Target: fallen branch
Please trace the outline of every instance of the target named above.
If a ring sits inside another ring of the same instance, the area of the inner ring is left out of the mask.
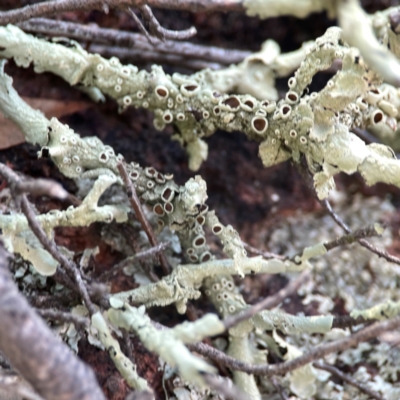
[[[2,247],[0,253],[0,350],[10,362],[43,398],[51,400],[100,400],[105,398],[95,379],[93,372],[74,355],[67,345],[56,338],[44,322],[31,308],[25,299],[18,291],[7,270],[6,263],[6,254]]]

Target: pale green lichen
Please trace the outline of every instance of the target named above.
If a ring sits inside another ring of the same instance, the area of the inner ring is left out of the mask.
[[[166,124],[173,123],[178,131],[175,137],[188,148],[191,155],[190,167],[197,168],[206,155],[206,146],[201,137],[213,134],[218,127],[228,131],[239,130],[261,143],[260,156],[267,167],[291,158],[298,163],[302,154],[306,157],[310,169],[313,173],[316,189],[320,198],[324,198],[334,186],[333,176],[341,171],[349,174],[359,171],[369,185],[379,181],[400,185],[398,177],[399,163],[384,154],[390,152],[374,146],[368,146],[348,131],[352,126],[359,127],[383,121],[387,115],[394,115],[394,109],[382,102],[378,114],[375,105],[368,106],[375,86],[380,84],[379,77],[369,70],[356,51],[344,44],[340,28],[331,28],[309,48],[294,77],[289,80],[289,90],[285,99],[276,104],[270,101],[259,101],[246,95],[221,95],[204,81],[204,74],[198,73],[194,76],[166,75],[160,67],[154,66],[151,72],[139,71],[134,66],[122,66],[116,57],[108,61],[97,55],[88,54],[78,46],[66,49],[57,43],[44,42],[11,26],[0,29],[0,35],[5,47],[1,54],[6,57],[17,57],[22,52],[28,56],[23,65],[29,60],[41,70],[45,69],[58,74],[72,84],[78,83],[99,88],[103,93],[115,98],[123,108],[133,105],[147,108],[155,112],[155,123],[161,130]],[[343,69],[332,78],[321,92],[304,96],[304,90],[318,71],[328,68],[337,57],[343,60]],[[61,69],[54,57],[63,50],[63,62],[69,66]],[[114,158],[105,156],[103,161],[113,170]],[[104,171],[100,169],[87,174],[98,174]],[[378,168],[373,167],[372,163],[378,163]],[[382,172],[378,178],[377,169]]]
[[[388,300],[386,302],[365,310],[354,310],[349,314],[354,318],[362,317],[366,319],[373,319],[382,320],[392,318],[400,313],[400,301],[396,302]]]
[[[37,216],[37,220],[49,237],[52,237],[54,228],[58,226],[87,226],[94,222],[99,221],[110,222],[114,220],[122,222],[127,220],[127,208],[123,206],[116,206],[110,205],[98,206],[97,204],[100,197],[105,191],[109,187],[117,180],[113,177],[102,175],[94,184],[93,188],[78,207],[71,207],[64,211],[58,210],[43,214]],[[13,215],[0,215],[0,226],[2,230],[2,237],[8,250],[21,254],[24,259],[29,260],[38,272],[44,275],[54,275],[58,264],[48,252],[44,250],[38,239],[34,236],[30,229],[26,217],[22,214],[15,214]]]
[[[311,364],[306,364],[305,366],[298,368],[289,374],[290,376],[290,388],[292,392],[298,396],[303,399],[308,399],[315,395],[317,390],[316,383],[318,373]],[[294,359],[304,354],[297,347],[292,345],[288,343],[284,340],[274,331],[273,336],[278,345],[285,350],[284,360],[289,361]]]
[[[147,381],[139,376],[137,375],[136,367],[129,358],[124,355],[121,350],[118,341],[114,339],[109,328],[108,329],[107,323],[101,313],[99,311],[92,315],[91,320],[92,325],[98,332],[98,337],[108,352],[116,367],[127,382],[129,386],[137,390],[151,390],[148,385]]]
[[[153,351],[171,366],[176,366],[184,379],[194,383],[201,387],[205,387],[204,374],[214,373],[215,369],[208,364],[203,360],[191,354],[183,343],[192,343],[203,339],[203,334],[210,335],[222,333],[224,330],[224,326],[215,315],[207,315],[193,323],[186,323],[171,330],[158,330],[154,327],[149,318],[144,312],[144,307],[137,309],[115,299],[109,302],[114,308],[108,309],[108,316],[110,320],[114,325],[128,330],[132,330],[136,333],[148,350]]]

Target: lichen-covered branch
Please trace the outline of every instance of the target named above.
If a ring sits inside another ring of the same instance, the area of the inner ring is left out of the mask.
[[[214,368],[201,359],[191,354],[183,343],[192,343],[202,340],[204,337],[221,333],[225,330],[223,324],[215,315],[209,314],[193,323],[186,323],[178,326],[170,330],[157,330],[152,324],[149,318],[144,312],[144,307],[137,309],[119,300],[113,298],[109,300],[112,307],[108,311],[108,316],[111,322],[116,326],[129,330],[133,330],[139,337],[147,349],[156,353],[171,366],[176,366],[183,378],[200,386],[201,387],[205,385],[204,374],[211,374],[215,372]]]
[[[122,66],[116,58],[107,61],[96,55],[88,54],[77,45],[73,48],[66,48],[59,44],[46,42],[26,34],[14,27],[0,28],[0,36],[5,49],[0,53],[6,57],[13,57],[19,65],[26,66],[33,62],[37,72],[50,71],[62,77],[71,84],[82,84],[100,89],[103,93],[115,98],[123,109],[131,105],[147,108],[154,111],[156,128],[161,129],[168,123],[174,123],[177,129],[176,139],[185,146],[189,154],[191,168],[196,170],[207,155],[207,146],[201,138],[214,133],[216,129],[244,131],[250,138],[260,141],[260,156],[265,166],[270,166],[291,158],[296,161],[304,154],[314,176],[314,182],[319,198],[325,198],[334,185],[333,176],[340,171],[348,173],[360,172],[369,185],[379,182],[391,183],[400,186],[399,162],[393,158],[393,152],[386,146],[374,144],[367,145],[348,130],[352,127],[374,125],[383,122],[387,115],[397,115],[397,111],[385,100],[384,93],[374,88],[380,83],[379,78],[366,67],[355,49],[348,48],[343,42],[339,28],[330,28],[325,35],[317,40],[289,83],[289,90],[285,99],[276,104],[270,101],[258,101],[252,96],[221,95],[215,88],[215,84],[209,79],[207,71],[190,76],[175,74],[171,77],[167,75],[158,67],[153,67],[152,72],[138,71],[134,66]],[[303,93],[315,73],[329,67],[336,57],[344,60],[342,70],[332,78],[320,93],[309,95]]]
[[[147,390],[151,391],[146,380],[137,375],[136,367],[129,358],[124,355],[117,340],[113,338],[113,337],[102,314],[99,311],[92,315],[91,320],[92,325],[98,332],[98,337],[105,348],[106,348],[116,367],[121,374],[126,380],[131,387],[137,390]]]

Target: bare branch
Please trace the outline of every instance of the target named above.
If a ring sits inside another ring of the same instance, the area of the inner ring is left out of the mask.
[[[319,359],[331,353],[343,351],[351,347],[357,346],[358,344],[375,338],[385,331],[394,330],[400,328],[400,316],[387,321],[375,323],[367,327],[348,337],[325,344],[315,347],[307,353],[290,361],[272,365],[268,364],[253,365],[241,361],[226,355],[225,353],[203,343],[197,343],[193,345],[188,345],[189,348],[203,355],[216,360],[234,370],[242,371],[251,374],[262,375],[266,376],[281,375],[301,367],[309,363]]]
[[[4,25],[24,21],[36,17],[58,14],[62,12],[80,10],[82,11],[101,10],[107,13],[109,8],[137,7],[146,4],[151,7],[191,11],[191,12],[220,11],[224,12],[233,11],[245,11],[241,1],[233,0],[147,0],[146,1],[140,0],[53,0],[32,5],[28,5],[24,7],[10,11],[0,12],[0,25]]]
[[[33,196],[47,196],[61,199],[65,199],[70,195],[60,184],[55,181],[48,179],[34,179],[23,180],[13,171],[11,169],[0,163],[0,173],[8,182],[11,190],[17,195],[25,193],[30,194]]]
[[[277,293],[273,296],[268,297],[262,301],[250,307],[245,311],[231,317],[227,317],[224,321],[226,331],[239,323],[252,317],[259,312],[266,309],[270,309],[277,306],[286,298],[298,290],[298,288],[310,278],[310,271],[303,271],[298,278],[291,282]]]
[[[381,257],[385,258],[386,260],[400,265],[400,258],[397,257],[390,254],[384,250],[376,248],[376,247],[366,240],[361,238],[356,240],[360,243],[361,247],[362,246]],[[337,224],[348,234],[352,234],[352,231],[336,212],[332,209],[331,205],[327,199],[321,200],[323,206],[329,213]]]
[[[78,316],[68,312],[63,312],[58,310],[50,309],[36,309],[36,312],[43,318],[59,321],[67,323],[72,323],[78,328],[82,329],[86,328],[91,324],[88,318]]]
[[[208,385],[216,392],[222,395],[224,399],[241,400],[245,400],[249,398],[238,388],[234,385],[232,381],[219,377],[210,374],[206,374],[204,378]]]
[[[20,202],[22,212],[23,212],[27,219],[29,226],[43,246],[64,269],[66,271],[72,276],[77,286],[77,288],[87,308],[92,315],[96,310],[90,298],[86,287],[83,281],[79,270],[76,265],[65,256],[60,253],[54,241],[49,239],[37,220],[31,205],[25,194],[17,195],[13,193],[17,198],[16,200]],[[12,187],[15,187],[19,185],[21,181],[17,174],[3,164],[0,164],[0,174],[4,176]],[[67,277],[63,277],[65,281]]]
[[[247,251],[251,252],[251,253],[260,255],[264,257],[266,259],[276,258],[279,259],[284,260],[287,258],[286,257],[281,255],[265,251],[263,251],[253,247],[250,245],[242,241],[242,243]]]
[[[119,271],[136,261],[145,259],[149,258],[153,256],[157,256],[160,252],[164,250],[169,246],[170,242],[163,242],[154,247],[143,251],[132,256],[126,258],[116,265],[110,270],[105,272],[97,278],[102,281],[104,281],[115,275]],[[156,280],[159,279],[155,276]]]
[[[151,245],[154,247],[158,246],[158,241],[151,226],[146,217],[138,197],[130,179],[123,164],[119,163],[117,167],[126,187],[128,197],[132,207],[146,234]],[[161,250],[159,256],[159,257],[162,268],[165,275],[169,274],[171,270],[167,260],[165,256]]]
[[[282,400],[289,400],[289,398],[286,394],[284,389],[280,383],[279,383],[275,377],[271,377],[271,382],[279,394]]]
[[[368,237],[379,236],[382,234],[377,231],[377,225],[370,225],[364,228],[361,228],[342,236],[332,241],[323,244],[328,251],[334,248],[345,245],[351,244],[360,239]],[[382,228],[383,231],[383,226],[379,225],[378,229]]]
[[[25,195],[20,195],[21,205],[21,209],[28,221],[29,226],[47,251],[54,257],[67,272],[69,272],[75,281],[78,290],[90,314],[94,314],[96,310],[90,298],[86,287],[83,281],[79,270],[76,265],[65,256],[61,254],[53,240],[49,240],[46,234],[36,219],[35,215],[31,206]]]
[[[336,377],[353,386],[360,390],[360,391],[377,400],[385,400],[380,394],[364,385],[341,371],[335,367],[331,365],[324,363],[316,362],[312,365],[318,369],[324,370],[330,373]]]
[[[199,60],[211,61],[212,65],[228,65],[241,62],[252,53],[248,51],[231,49],[227,50],[213,46],[207,46],[185,42],[179,42],[167,40],[164,42],[153,37],[153,45],[150,45],[145,37],[141,34],[89,25],[84,25],[77,23],[41,18],[37,18],[18,24],[24,30],[48,35],[69,37],[78,40],[105,44],[114,47],[118,46],[123,47],[127,47],[125,58],[130,54],[136,57],[136,52],[145,54],[141,57],[145,60],[151,60],[151,54],[154,60],[164,60],[171,63],[181,60],[191,61],[196,64]],[[99,46],[95,49],[91,47],[93,51],[97,51],[102,48]],[[186,64],[192,68],[196,65]],[[122,49],[120,49],[120,54],[124,54]],[[108,48],[103,48],[104,52]]]
[[[98,400],[105,399],[103,394],[97,383],[93,372],[73,354],[69,348],[57,338],[53,334],[43,321],[30,307],[25,299],[18,291],[7,270],[6,263],[6,252],[1,248],[0,253],[0,350],[12,364],[43,398],[54,400]]]
[[[155,17],[151,9],[148,5],[142,5],[139,9],[143,17],[148,24],[151,32],[154,36],[163,41],[166,39],[181,40],[187,39],[196,35],[197,31],[195,27],[190,28],[185,30],[179,31],[170,30],[163,28]]]
[[[119,58],[122,61],[138,63],[151,63],[175,65],[196,71],[198,70],[205,69],[218,70],[223,68],[223,65],[203,60],[194,59],[190,59],[185,56],[183,56],[154,51],[130,49],[121,47],[90,44],[90,52],[98,53],[108,58],[115,57]]]

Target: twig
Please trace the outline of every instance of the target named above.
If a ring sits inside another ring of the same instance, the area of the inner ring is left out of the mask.
[[[105,272],[97,278],[102,281],[103,281],[108,279],[116,274],[116,273],[132,263],[139,260],[146,259],[158,254],[169,246],[170,242],[163,242],[154,247],[143,251],[132,256],[128,257],[120,262],[116,265],[110,270]]]
[[[360,243],[361,247],[362,246],[381,257],[385,258],[386,260],[400,265],[400,258],[394,256],[390,254],[383,250],[377,248],[366,240],[361,238],[356,240]],[[321,200],[321,203],[324,207],[327,210],[334,220],[346,233],[351,234],[352,232],[350,228],[347,225],[336,212],[332,209],[331,205],[327,199],[323,199],[325,200]]]
[[[68,323],[73,323],[77,327],[82,329],[87,328],[90,324],[88,318],[78,316],[73,314],[69,312],[63,312],[58,310],[48,309],[36,309],[36,311],[41,317]]]
[[[242,241],[243,246],[244,244],[245,249],[254,254],[257,254],[262,256],[266,259],[276,258],[277,259],[284,260],[287,258],[284,256],[269,252],[260,250],[256,248],[255,248],[248,244]]]
[[[4,165],[5,164],[0,163],[0,174],[6,179],[8,183],[10,188],[15,195],[19,195],[25,193],[31,194],[33,196],[47,196],[60,199],[65,199],[70,195],[60,184],[55,181],[48,179],[35,179],[23,180],[11,169]]]
[[[7,399],[12,399],[35,400],[46,400],[43,397],[34,392],[28,384],[18,375],[11,375],[2,373],[0,376],[0,391],[2,398]]]
[[[225,353],[202,343],[198,343],[187,346],[203,355],[217,360],[231,369],[245,372],[251,374],[262,375],[266,376],[281,375],[303,366],[334,352],[340,352],[357,345],[362,342],[376,338],[383,332],[400,328],[400,316],[387,321],[379,322],[369,326],[348,337],[315,347],[307,353],[290,361],[272,365],[266,364],[255,365],[246,363],[226,355]]]
[[[90,314],[94,314],[96,310],[89,296],[88,292],[80,274],[79,270],[76,265],[67,258],[67,257],[60,253],[56,245],[53,240],[49,240],[45,232],[37,220],[31,205],[25,194],[16,195],[13,191],[13,195],[16,196],[16,201],[20,202],[22,212],[23,212],[27,219],[29,226],[43,246],[64,269],[66,271],[72,276],[77,286],[77,288]],[[3,164],[0,164],[0,174],[5,177],[12,188],[16,187],[20,184],[21,180],[15,172]]]
[[[77,266],[65,256],[61,254],[53,240],[49,240],[46,234],[38,222],[30,204],[25,195],[20,195],[21,209],[28,221],[29,226],[47,251],[54,257],[67,272],[69,272],[75,281],[78,290],[90,314],[94,314],[96,310],[90,298],[86,287],[83,281]]]
[[[19,292],[7,270],[6,252],[0,248],[0,350],[10,362],[44,399],[74,399],[101,400],[106,399],[97,383],[93,371],[77,358],[66,345],[59,340],[47,326],[43,320],[34,312],[25,299]]]
[[[48,294],[42,294],[34,293],[27,297],[30,305],[36,308],[55,308],[64,309],[70,306],[71,303],[76,303],[79,299],[79,294],[75,291],[70,291],[64,290],[60,293]]]
[[[126,353],[128,358],[134,363],[135,363],[135,360],[133,354],[133,347],[129,331],[128,331],[125,329],[121,328],[123,339],[125,347],[125,353]]]
[[[310,271],[303,271],[298,278],[291,282],[285,287],[278,292],[273,296],[268,297],[262,301],[250,307],[245,311],[241,313],[234,316],[228,317],[223,321],[224,325],[227,330],[231,328],[239,323],[252,317],[259,312],[265,309],[270,309],[277,306],[280,303],[286,298],[298,290],[298,288],[310,278]]]
[[[152,63],[176,65],[193,70],[199,70],[208,68],[214,70],[218,70],[223,68],[223,65],[203,60],[190,59],[184,56],[154,51],[131,49],[120,47],[91,44],[89,50],[93,53],[98,53],[109,58],[114,56],[119,58],[122,61],[134,62],[135,64],[147,62]]]
[[[361,324],[377,322],[376,321],[375,319],[366,319],[360,316],[361,317],[354,318],[349,315],[345,315],[343,316],[335,316],[332,323],[332,329],[335,328],[343,329],[353,327]]]
[[[126,10],[130,15],[136,23],[138,28],[143,35],[145,36],[149,43],[153,45],[154,44],[153,39],[152,37],[143,24],[139,18],[135,13],[130,7],[127,7]]]
[[[364,385],[341,371],[335,367],[331,365],[324,363],[316,362],[312,365],[318,369],[324,370],[339,378],[349,384],[355,387],[367,395],[377,400],[385,400],[380,394]]]
[[[161,60],[162,54],[169,56],[175,56],[180,59],[192,60],[194,63],[198,60],[203,60],[218,64],[228,65],[241,62],[244,58],[248,57],[251,53],[247,51],[231,49],[227,50],[213,46],[207,46],[185,42],[167,41],[163,42],[153,37],[153,46],[149,44],[146,38],[142,34],[112,29],[99,27],[95,25],[84,25],[77,23],[41,18],[37,18],[18,24],[24,30],[50,35],[67,37],[83,41],[88,41],[94,43],[101,43],[112,46],[126,47],[134,54],[135,51],[144,51],[149,60],[152,53],[156,60],[158,52]],[[168,58],[163,58],[168,61]]]
[[[131,393],[124,399],[127,400],[153,400],[154,398],[154,394],[149,391],[136,391]]]
[[[325,248],[329,251],[334,248],[345,245],[351,244],[360,239],[368,237],[379,236],[382,234],[377,232],[376,225],[370,225],[366,227],[358,229],[352,232],[351,231],[346,235],[344,235],[332,241],[324,243]]]
[[[135,7],[145,4],[143,0],[53,0],[23,7],[17,9],[8,11],[0,12],[0,25],[5,25],[9,23],[15,23],[41,16],[58,14],[63,12],[80,10],[83,11],[91,11],[95,9],[108,12],[109,7],[118,8],[130,6]],[[181,10],[195,12],[236,11],[245,12],[242,1],[232,0],[182,0],[178,1],[174,0],[146,0],[145,3],[151,7]]]
[[[282,386],[277,380],[275,377],[271,377],[271,382],[279,394],[282,400],[289,400],[289,399],[285,392],[283,387]]]
[[[249,399],[239,388],[234,385],[232,381],[210,374],[205,374],[204,378],[208,385],[216,392],[222,395],[224,399],[240,400],[244,400]]]
[[[117,167],[126,187],[127,194],[132,207],[134,209],[136,216],[141,224],[146,234],[151,245],[154,247],[158,246],[158,242],[156,237],[151,226],[148,221],[145,215],[142,207],[137,195],[135,188],[134,188],[125,168],[122,163],[119,163]],[[161,266],[165,275],[169,274],[171,270],[169,265],[163,252],[161,250],[159,253],[159,258]]]
[[[389,19],[391,28],[395,33],[400,33],[400,10],[396,9],[397,10],[393,10],[389,15]]]
[[[163,28],[155,17],[151,9],[148,5],[142,5],[139,9],[143,17],[149,25],[150,32],[156,37],[162,41],[166,39],[181,40],[187,39],[193,37],[197,32],[196,28],[192,27],[188,29],[180,31],[170,30]]]

